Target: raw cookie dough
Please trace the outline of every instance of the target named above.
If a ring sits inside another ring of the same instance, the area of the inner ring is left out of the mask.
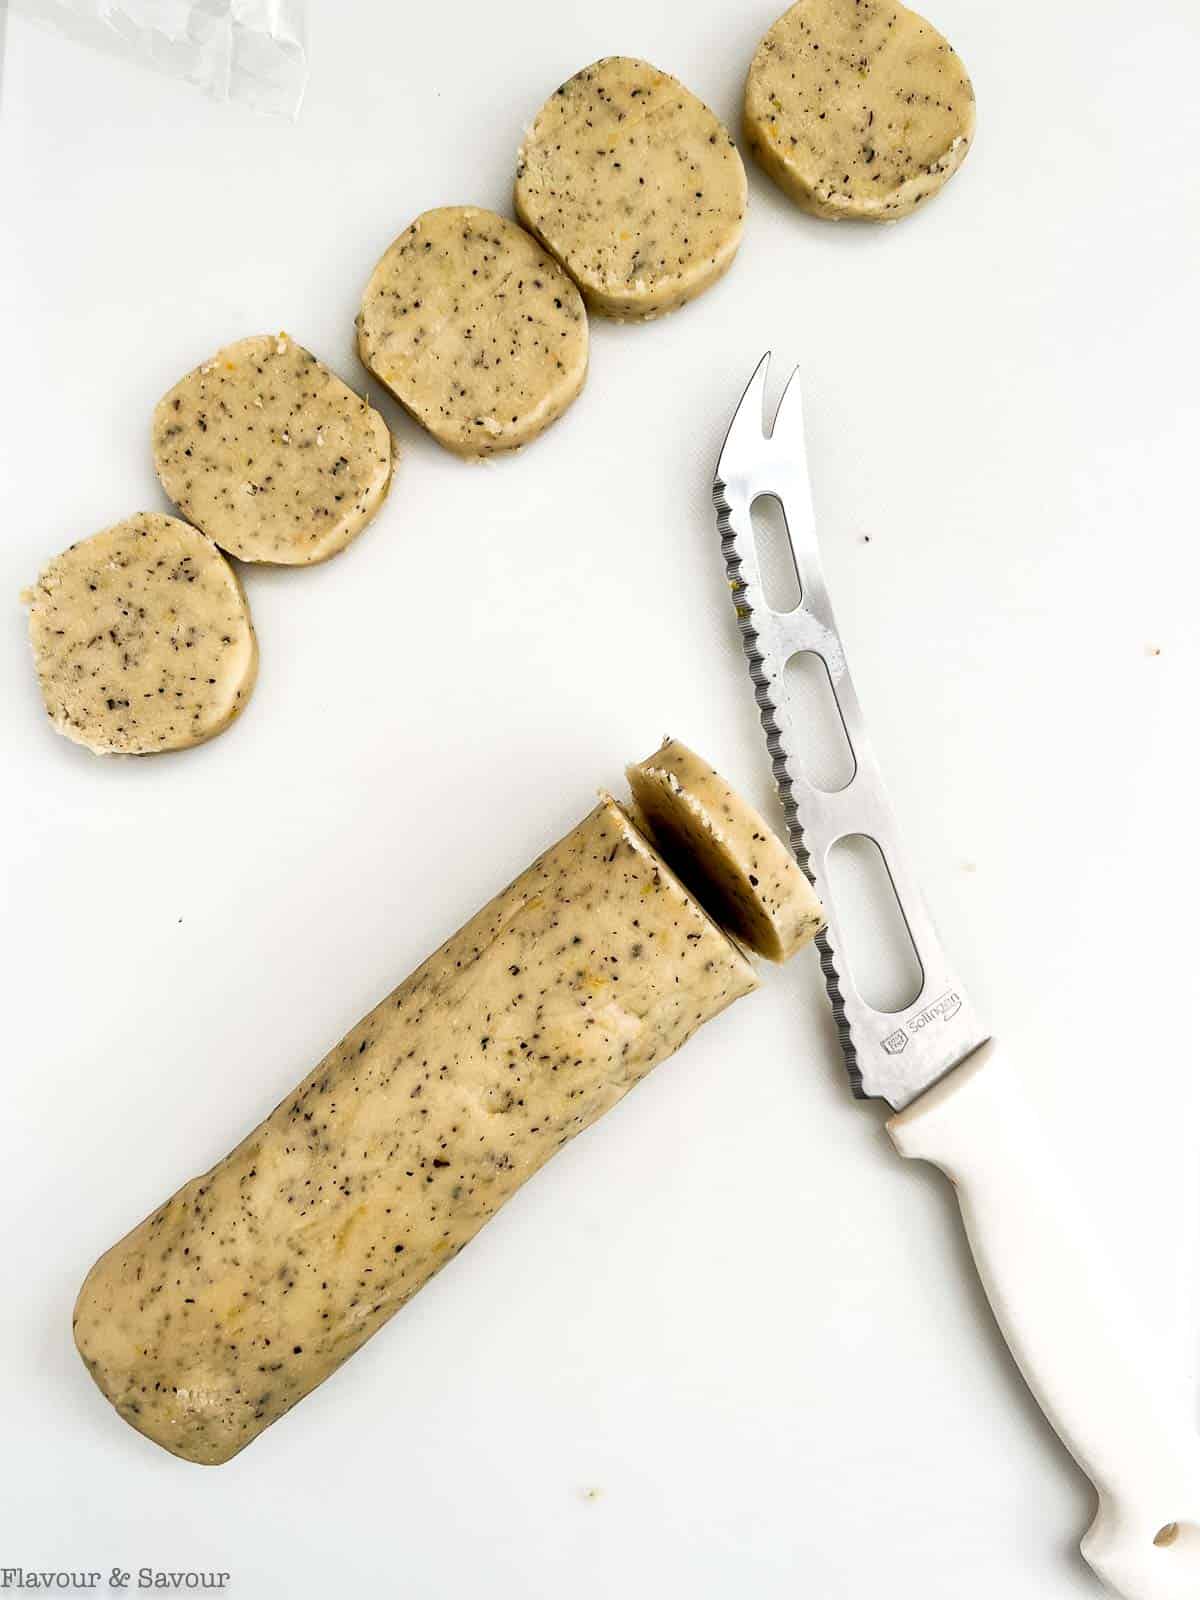
[[[392,244],[376,266],[365,291],[357,324],[359,352],[363,363],[443,446],[461,455],[477,457],[519,447],[536,437],[565,411],[584,386],[588,360],[587,314],[575,285],[525,230],[493,212],[466,205],[426,211]]]
[[[785,960],[814,938],[825,924],[820,903],[794,858],[760,815],[707,763],[680,742],[668,738],[654,755],[626,770],[634,798],[657,846],[679,874],[723,923],[756,953],[775,961]]]
[[[504,1201],[570,1138],[597,1119],[706,1021],[758,985],[749,963],[612,801],[606,798],[363,1019],[228,1157],[184,1187],[95,1263],[80,1292],[73,1321],[77,1346],[95,1382],[131,1425],[176,1455],[208,1465],[227,1461],[333,1372],[469,1241]]]
[[[156,513],[140,513],[72,546],[50,562],[25,598],[30,607],[29,625],[36,669],[46,710],[57,731],[97,753],[145,754],[189,747],[219,734],[243,710],[257,671],[257,646],[246,601],[235,571],[208,538],[180,520]]]
[[[515,190],[516,214],[565,266],[580,287],[591,310],[619,319],[642,320],[679,308],[711,285],[729,268],[740,242],[747,197],[746,174],[732,137],[712,111],[671,76],[636,58],[613,56],[594,63],[563,84],[541,108],[520,150]]]
[[[178,382],[159,402],[153,416],[152,439],[156,472],[169,498],[219,546],[245,561],[290,565],[320,563],[342,550],[370,521],[387,495],[392,471],[392,439],[383,417],[287,334],[254,336],[229,345]]]
[[[803,208],[821,217],[892,220],[906,215],[948,180],[965,158],[975,127],[975,97],[964,66],[943,36],[922,17],[892,0],[801,0],[772,25],[753,58],[745,90],[744,126],[752,152],[764,169]]]

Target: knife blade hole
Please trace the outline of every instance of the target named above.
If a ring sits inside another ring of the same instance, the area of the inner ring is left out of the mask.
[[[920,961],[882,851],[874,839],[860,833],[843,836],[830,847],[827,868],[831,884],[830,900],[837,907],[838,935],[852,982],[865,1003],[883,1014],[905,1011],[920,995],[924,980]]]
[[[799,605],[802,595],[799,573],[781,501],[775,495],[760,495],[751,504],[751,519],[764,596],[770,609],[781,614],[792,611]]]
[[[829,672],[824,660],[813,651],[801,651],[791,657],[784,667],[784,682],[791,713],[789,720],[790,744],[802,776],[815,788],[830,794],[844,789],[855,775],[856,761],[850,739],[835,697]]]

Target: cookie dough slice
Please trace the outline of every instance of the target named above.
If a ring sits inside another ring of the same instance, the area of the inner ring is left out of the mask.
[[[804,209],[821,217],[891,220],[907,215],[944,185],[965,159],[975,128],[975,97],[964,65],[943,36],[924,18],[893,0],[800,0],[768,30],[753,59],[745,89],[744,126],[751,150],[765,171]]]
[[[231,565],[208,538],[183,522],[161,514],[143,512],[68,548],[47,565],[34,588],[25,594],[35,666],[47,714],[58,732],[98,754],[147,754],[199,744],[224,730],[245,706],[257,673],[257,646],[245,597]]]
[[[613,56],[585,68],[561,86],[541,108],[521,148],[515,187],[516,214],[572,274],[592,311],[624,320],[643,320],[679,308],[720,278],[731,264],[741,238],[747,193],[745,170],[730,135],[714,113],[674,78],[637,58]]]
[[[152,439],[156,472],[169,498],[219,546],[245,561],[287,565],[313,564],[337,554],[369,523],[387,495],[393,466],[391,437],[384,418],[303,347],[286,334],[251,336],[228,346],[181,379],[159,402],[153,416]]]
[[[479,457],[518,447],[534,439],[566,410],[585,384],[588,359],[588,322],[580,294],[561,268],[523,228],[489,210],[454,205],[425,212],[387,249],[368,282],[357,323],[360,358],[370,371],[443,446],[463,456]]]
[[[666,859],[721,922],[754,952],[774,961],[784,961],[815,937],[825,924],[820,902],[791,854],[760,815],[709,764],[680,742],[668,738],[654,755],[626,770],[640,816]]]

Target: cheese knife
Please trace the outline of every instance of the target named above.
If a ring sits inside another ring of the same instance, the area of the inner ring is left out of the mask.
[[[829,926],[816,942],[854,1095],[884,1100],[894,1111],[886,1127],[899,1154],[939,1166],[954,1186],[979,1277],[1017,1366],[1059,1437],[1098,1491],[1098,1511],[1079,1548],[1098,1576],[1125,1600],[1200,1600],[1200,1440],[1162,1381],[1163,1366],[1025,1106],[1021,1093],[942,948],[904,849],[869,740],[823,578],[809,491],[799,378],[791,374],[769,432],[763,426],[769,354],[762,358],[732,419],[715,471],[714,500],[728,578],[793,850],[824,904]],[[841,840],[873,839],[883,858],[921,967],[921,991],[899,1013],[876,1010],[858,991],[846,952],[829,854]],[[804,651],[823,662],[853,758],[852,777],[835,791],[815,786],[798,760],[804,716],[786,665]],[[767,604],[751,509],[764,495],[779,502],[800,588],[799,604],[784,613]]]

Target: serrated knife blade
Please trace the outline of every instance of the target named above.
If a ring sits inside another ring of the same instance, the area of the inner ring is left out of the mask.
[[[763,356],[728,429],[714,479],[714,499],[726,568],[793,850],[826,908],[828,927],[818,938],[821,962],[853,1090],[861,1098],[880,1097],[899,1111],[972,1053],[987,1037],[962,983],[949,964],[905,854],[863,718],[823,577],[808,482],[800,383],[792,373],[769,432],[763,430],[764,398],[770,356]],[[882,855],[921,967],[922,983],[917,999],[900,1013],[880,1012],[866,1002],[856,987],[828,871],[830,852],[840,841],[860,835],[873,840]],[[807,780],[800,757],[799,716],[786,670],[791,658],[808,651],[824,664],[854,761],[850,782],[833,793]],[[781,504],[799,578],[800,603],[784,614],[767,604],[752,520],[754,502],[772,496]]]
[[[954,1185],[976,1268],[1013,1357],[1048,1419],[1098,1491],[1098,1511],[1080,1546],[1084,1557],[1110,1588],[1127,1600],[1196,1600],[1200,1595],[1200,1448],[1186,1408],[1166,1377],[1170,1369],[1130,1303],[1129,1294],[1094,1235],[1089,1219],[1027,1109],[1021,1085],[978,1020],[959,979],[949,965],[907,860],[872,751],[821,571],[808,484],[799,381],[793,373],[768,432],[762,423],[769,356],[762,359],[733,418],[718,461],[714,497],[727,573],[793,847],[824,904],[829,926],[817,942],[854,1092],[892,1104],[888,1133],[901,1155],[938,1165]],[[836,884],[829,883],[829,856],[838,841],[858,834],[875,841],[882,855],[921,965],[922,983],[916,1002],[895,1014],[873,1010],[854,985],[854,952],[846,950]],[[823,661],[853,755],[852,777],[834,792],[808,781],[798,759],[803,715],[789,685],[788,661],[807,650]],[[767,604],[751,515],[755,500],[774,495],[782,508],[802,593],[797,607],[783,614]]]

